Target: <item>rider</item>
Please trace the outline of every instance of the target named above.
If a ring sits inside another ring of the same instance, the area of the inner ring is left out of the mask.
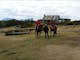
[[[40,20],[38,20],[35,22],[36,28],[37,29],[40,25]]]

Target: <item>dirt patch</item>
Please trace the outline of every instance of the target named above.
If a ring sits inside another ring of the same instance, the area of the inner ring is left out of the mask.
[[[64,44],[65,46],[65,44],[68,45],[75,47],[79,47],[80,45],[80,37],[67,37],[69,38],[64,38],[64,39],[56,43],[62,45]]]
[[[41,53],[40,54],[42,58],[41,60],[45,60],[43,59],[48,60],[80,60],[80,48],[78,47],[73,48],[68,46],[62,45],[47,45],[46,47],[42,48],[41,49]]]

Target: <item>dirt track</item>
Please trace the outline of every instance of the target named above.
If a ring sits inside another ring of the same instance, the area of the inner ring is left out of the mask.
[[[49,45],[41,49],[41,51],[42,55],[41,55],[43,58],[43,60],[80,60],[80,47],[77,47],[73,48],[68,46],[60,45]]]

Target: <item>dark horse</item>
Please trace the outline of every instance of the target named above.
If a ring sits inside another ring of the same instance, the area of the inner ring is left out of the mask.
[[[49,37],[48,33],[48,29],[49,30],[47,25],[38,25],[40,26],[36,26],[36,34],[38,38],[38,35],[41,35],[41,32],[44,31],[45,35],[45,37]]]
[[[39,25],[38,27],[37,25],[35,31],[38,38],[39,33],[41,36],[41,33],[43,29],[43,25]]]
[[[49,34],[48,33],[49,29],[46,23],[43,28],[43,30],[45,34],[45,38],[49,38]]]

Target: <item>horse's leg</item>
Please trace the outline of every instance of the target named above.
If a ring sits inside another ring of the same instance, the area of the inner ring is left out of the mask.
[[[46,37],[46,31],[45,33],[45,39]]]
[[[55,36],[54,35],[54,31],[51,31],[51,37]]]
[[[44,33],[45,36],[44,36],[46,39],[46,33],[43,29]]]
[[[37,38],[39,33],[37,30]]]
[[[49,35],[50,33],[50,38],[52,35],[52,31],[50,31]]]
[[[40,31],[40,35],[41,37],[41,32],[43,31]]]
[[[46,35],[49,39],[49,35],[47,31]]]
[[[50,37],[53,37],[54,35],[54,31],[50,31]],[[48,34],[48,36],[49,36],[49,35]]]
[[[38,37],[38,31],[36,29],[35,33],[35,37]]]
[[[37,30],[35,30],[35,37],[37,37]]]
[[[54,38],[54,32],[53,30],[53,35],[52,35]]]
[[[56,34],[56,30],[54,30],[54,34]]]
[[[46,30],[45,33],[45,38],[49,38],[48,32]]]

